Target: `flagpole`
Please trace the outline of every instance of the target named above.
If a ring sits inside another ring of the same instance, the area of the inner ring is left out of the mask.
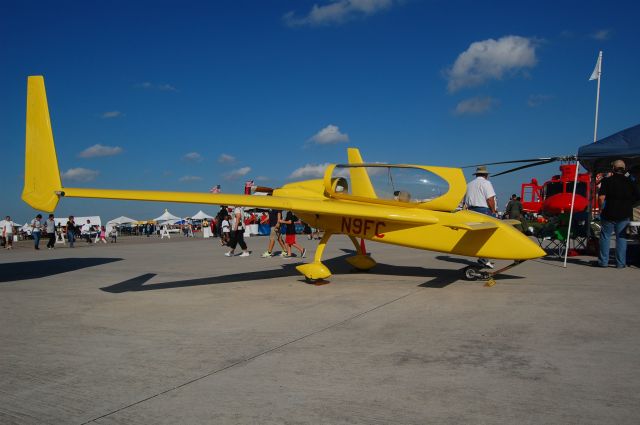
[[[567,235],[565,243],[566,244],[565,248],[564,257],[563,267],[566,268],[567,264],[568,251],[570,246],[571,234],[571,230],[573,218],[575,201],[576,191],[578,179],[579,170],[580,166],[580,162],[578,159],[576,162],[576,169],[574,179],[573,189],[572,194],[572,199],[568,226]]]
[[[597,92],[596,101],[595,118],[594,133],[594,137],[593,141],[596,142],[597,138],[598,119],[599,105],[600,86],[601,80],[602,64],[602,60],[603,52],[600,50],[597,65]]]

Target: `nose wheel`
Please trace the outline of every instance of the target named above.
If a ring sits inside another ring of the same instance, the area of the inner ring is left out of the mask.
[[[468,266],[463,269],[465,279],[470,281],[483,280],[489,279],[490,276],[488,272],[483,271],[481,267],[472,266]]]
[[[510,269],[524,262],[524,260],[518,260],[500,269],[490,272],[485,270],[481,267],[473,265],[468,266],[463,269],[464,278],[470,281],[474,281],[481,280],[486,282],[485,286],[489,287],[494,286],[496,282],[494,276],[505,271]]]

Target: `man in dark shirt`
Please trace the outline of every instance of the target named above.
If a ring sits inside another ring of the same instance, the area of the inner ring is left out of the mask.
[[[601,184],[598,199],[601,210],[601,229],[599,258],[597,265],[601,267],[608,267],[611,233],[615,231],[616,241],[616,268],[622,268],[626,267],[626,257],[627,241],[625,232],[631,218],[633,205],[640,197],[638,190],[632,182],[625,175],[626,166],[622,160],[613,161],[613,175],[604,179]]]

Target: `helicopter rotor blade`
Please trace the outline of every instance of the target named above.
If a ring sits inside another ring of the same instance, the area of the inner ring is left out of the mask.
[[[533,159],[526,159],[514,160],[495,162],[479,164],[471,165],[460,167],[461,169],[476,167],[483,165],[485,166],[489,165],[493,165],[508,164],[513,163],[534,162],[546,160],[555,159],[556,158],[535,158]]]
[[[494,177],[506,174],[520,170],[528,168],[546,164],[559,160],[556,158],[548,158],[544,160],[518,167],[513,168],[499,173],[491,174],[491,177]]]
[[[533,162],[550,161],[548,162],[557,161],[569,161],[577,159],[575,156],[558,156],[556,157],[545,157],[528,159],[524,159],[504,161],[471,165],[460,167],[461,169],[476,167],[483,165],[487,166],[488,165],[495,165],[516,163]]]

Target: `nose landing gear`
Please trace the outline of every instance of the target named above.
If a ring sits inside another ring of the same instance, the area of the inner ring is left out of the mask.
[[[472,265],[466,267],[462,270],[464,275],[464,279],[471,281],[481,280],[486,282],[484,286],[489,287],[494,286],[496,283],[494,276],[505,271],[510,269],[524,262],[524,260],[517,260],[512,263],[502,268],[497,270],[493,270],[489,272],[480,266]]]

